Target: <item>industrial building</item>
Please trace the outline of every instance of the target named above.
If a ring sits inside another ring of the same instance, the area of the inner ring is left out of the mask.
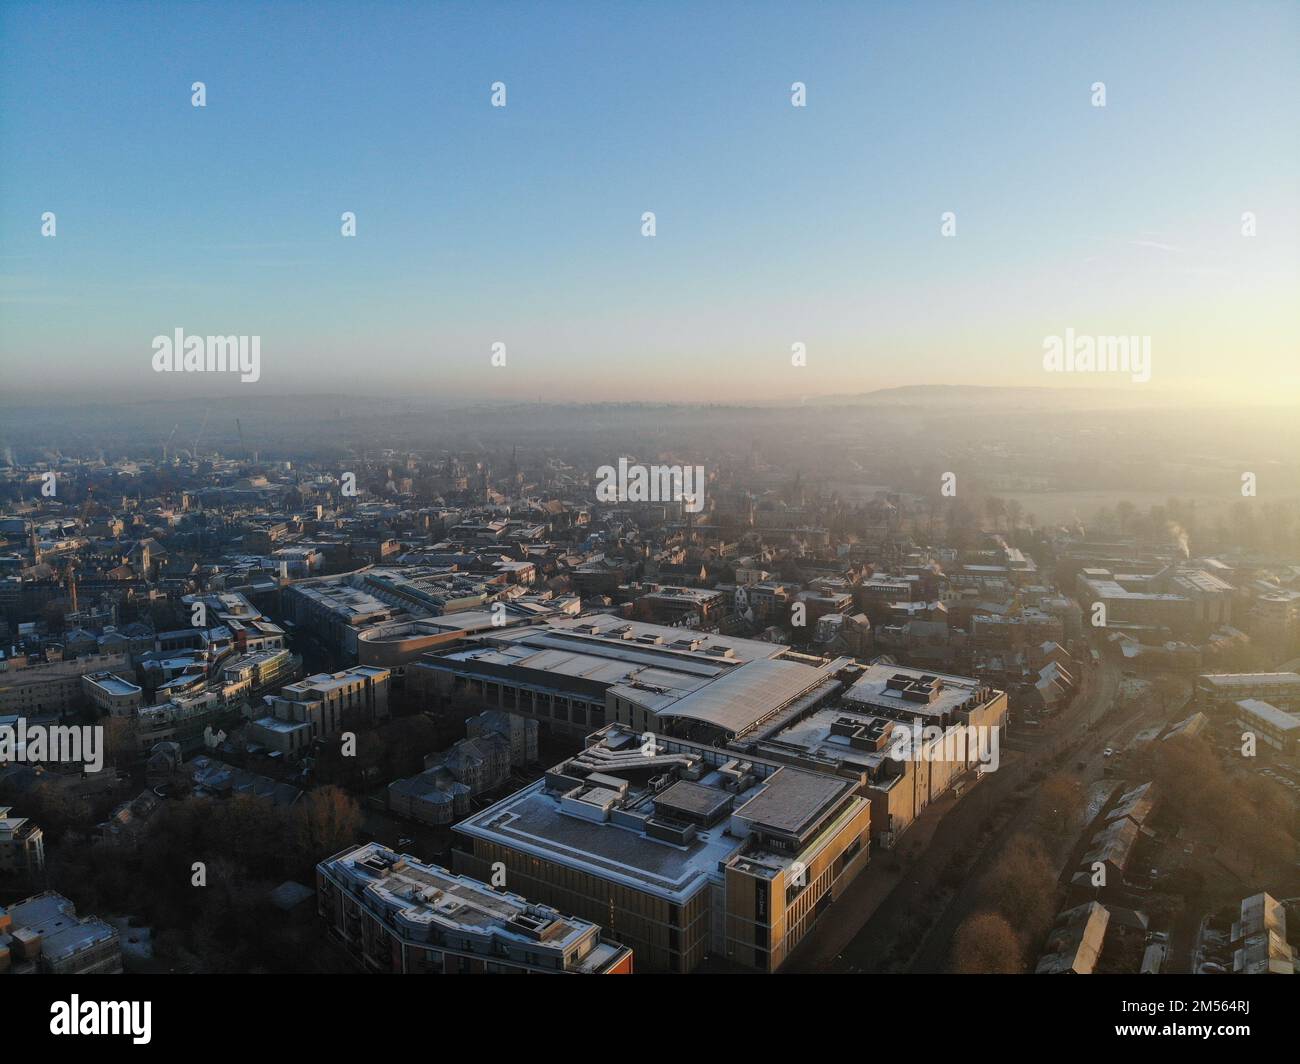
[[[1267,702],[1254,698],[1241,700],[1235,703],[1235,722],[1243,731],[1254,734],[1260,742],[1282,756],[1295,756],[1300,738],[1300,713],[1287,712]]]
[[[1195,687],[1195,697],[1198,707],[1209,712],[1233,713],[1237,702],[1247,699],[1258,699],[1281,709],[1300,710],[1300,674],[1293,672],[1275,672],[1271,673],[1224,673],[1199,675]]]
[[[408,668],[407,681],[412,693],[454,695],[479,699],[484,706],[530,717],[557,733],[581,738],[610,722],[621,722],[636,730],[707,741],[730,739],[805,701],[814,703],[833,696],[842,686],[836,676],[853,662],[848,657],[824,661],[775,644],[601,616],[549,619],[546,624],[481,636],[445,653],[428,655]]]

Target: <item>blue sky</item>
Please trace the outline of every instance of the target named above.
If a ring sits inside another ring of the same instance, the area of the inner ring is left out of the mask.
[[[173,331],[261,335],[265,390],[337,389],[522,397],[742,399],[861,391],[909,383],[1132,384],[1043,374],[1042,337],[1063,332],[1152,336],[1152,387],[1208,389],[1236,397],[1300,387],[1297,378],[1300,146],[1296,131],[1298,4],[1055,4],[88,4],[49,2],[0,6],[0,356],[18,390],[52,373],[98,392],[177,394],[200,383],[150,372],[151,337]],[[339,236],[342,211],[357,212],[358,237]],[[58,237],[40,237],[40,214],[57,212]],[[808,107],[790,107],[791,82],[806,82]],[[938,235],[942,212],[957,212],[957,237]],[[489,106],[492,82],[507,83],[508,107]],[[1258,236],[1241,237],[1241,212],[1256,212]],[[508,344],[507,367],[490,366],[491,343]],[[807,344],[808,366],[790,367],[791,343]],[[207,107],[191,107],[190,84],[206,82]],[[641,237],[640,215],[656,211],[658,235]],[[1092,82],[1106,82],[1107,107],[1090,106]]]

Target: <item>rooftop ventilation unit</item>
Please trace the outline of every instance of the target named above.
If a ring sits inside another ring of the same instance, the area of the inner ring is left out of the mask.
[[[645,822],[646,834],[651,838],[677,845],[684,846],[689,844],[696,836],[696,829],[694,825],[673,821],[666,820],[656,817],[648,817]]]
[[[751,785],[754,780],[751,762],[732,759],[718,769],[719,774],[723,779],[723,785],[725,789],[734,793],[741,793]]]

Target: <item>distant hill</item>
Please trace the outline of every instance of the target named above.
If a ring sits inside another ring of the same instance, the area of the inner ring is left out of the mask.
[[[1153,391],[1144,385],[1108,388],[1066,387],[1019,387],[960,385],[909,385],[849,395],[810,397],[802,405],[837,406],[909,407],[933,409],[951,408],[1022,409],[1041,409],[1049,407],[1055,410],[1122,409],[1196,405],[1191,396],[1182,393]]]

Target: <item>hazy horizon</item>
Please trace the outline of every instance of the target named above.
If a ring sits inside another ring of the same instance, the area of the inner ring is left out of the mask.
[[[234,403],[255,404],[259,402],[339,400],[389,401],[425,406],[481,405],[562,407],[575,406],[790,408],[815,405],[825,407],[878,406],[934,406],[949,398],[976,405],[1012,405],[1021,399],[1061,400],[1070,411],[1103,410],[1215,410],[1284,409],[1298,404],[1300,400],[1285,392],[1270,391],[1249,402],[1222,395],[1185,389],[1089,387],[1081,382],[1056,386],[946,383],[897,385],[860,391],[763,398],[608,397],[522,396],[487,391],[456,394],[441,390],[423,394],[380,382],[349,385],[322,382],[316,387],[293,386],[244,388],[227,380],[197,376],[150,379],[153,388],[119,389],[60,385],[56,392],[40,385],[25,391],[21,384],[0,395],[0,408],[19,406],[36,409],[106,405],[122,407],[163,402]]]

